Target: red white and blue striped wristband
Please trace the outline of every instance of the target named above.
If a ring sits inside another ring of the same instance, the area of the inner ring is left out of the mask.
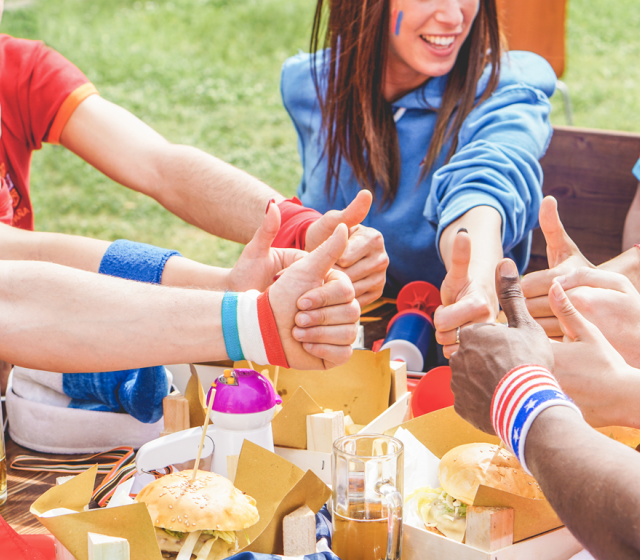
[[[222,326],[226,349],[229,358],[235,361],[248,360],[260,365],[276,365],[289,368],[269,300],[268,288],[264,293],[253,290],[239,293],[233,292],[225,293],[222,304]]]
[[[581,411],[563,391],[554,376],[544,367],[537,365],[524,365],[515,368],[505,375],[495,390],[491,406],[491,415],[492,423],[497,435],[513,452],[526,472],[530,473],[525,460],[525,442],[530,428],[534,421],[541,412],[552,406],[565,406],[573,409],[582,415]]]

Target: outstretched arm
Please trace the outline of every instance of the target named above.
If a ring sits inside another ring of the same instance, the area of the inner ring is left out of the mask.
[[[457,328],[468,324],[494,321],[498,313],[498,302],[495,294],[494,281],[495,267],[503,256],[501,237],[501,216],[494,208],[487,206],[478,206],[469,211],[445,229],[440,240],[440,251],[447,269],[447,274],[441,288],[442,306],[435,313],[436,339],[443,347],[444,353],[447,358],[456,350]]]
[[[186,290],[128,281],[108,276],[99,275],[50,263],[23,261],[2,261],[0,265],[0,322],[3,335],[0,339],[0,356],[9,363],[50,371],[78,372],[89,371],[112,371],[156,364],[227,359],[219,315],[223,293],[198,290]]]
[[[25,261],[44,261],[95,273],[99,271],[101,261],[111,242],[78,236],[45,232],[34,232],[12,227],[4,224],[0,224],[0,260]],[[183,257],[174,256],[167,261],[162,278],[162,284],[169,286],[197,287],[222,290],[229,289],[228,282],[229,270],[205,265]],[[249,286],[247,289],[260,286]]]
[[[625,276],[629,279],[637,290],[640,290],[640,248],[634,246],[618,256],[598,266],[599,269],[612,272],[616,272]]]
[[[129,112],[97,95],[93,95],[81,103],[69,119],[60,137],[62,144],[115,181],[152,197],[170,211],[186,221],[212,234],[242,243],[249,242],[262,221],[265,207],[270,199],[280,202],[284,197],[254,177],[196,148],[172,144]]]
[[[640,559],[640,490],[637,484],[637,474],[640,470],[640,453],[601,434],[591,428],[573,411],[564,407],[552,407],[541,413],[534,422],[527,438],[525,451],[527,464],[553,508],[572,533],[597,559]]]
[[[549,304],[548,294],[554,279],[571,273],[577,269],[583,267],[596,268],[584,256],[565,230],[559,216],[557,208],[557,202],[552,196],[548,196],[543,200],[540,210],[540,225],[547,244],[547,256],[549,264],[549,269],[528,274],[523,278],[522,285],[523,292],[527,300],[527,306],[532,316],[541,324],[548,336],[555,338],[562,337],[562,332],[557,319],[552,312]],[[630,249],[611,260],[598,266],[602,270],[622,274],[628,278],[636,289],[640,289],[640,250],[634,246]]]
[[[622,250],[625,251],[633,247],[635,244],[640,243],[640,183],[638,183],[636,193],[626,216],[623,234]]]
[[[539,483],[545,495],[561,519],[586,548],[599,559],[640,558],[640,489],[636,483],[640,460],[638,453],[596,432],[586,424],[574,409],[564,406],[551,406],[537,415],[525,440],[524,453],[527,465]],[[492,422],[494,407],[492,400],[503,377],[526,364],[536,364],[538,376],[542,370],[553,371],[553,358],[551,347],[542,329],[528,313],[519,283],[517,269],[511,261],[505,260],[499,265],[496,275],[496,287],[500,303],[509,321],[509,328],[493,325],[476,325],[462,329],[460,349],[451,358],[452,380],[456,411],[473,425],[489,433],[503,430],[502,424]]]
[[[266,290],[273,282],[274,276],[303,256],[304,252],[293,249],[277,249],[270,247],[280,227],[280,215],[276,206],[270,203],[262,223],[251,240],[245,248],[233,269],[226,269],[205,265],[177,255],[170,257],[164,266],[160,284],[167,286],[221,290],[244,291],[251,289]],[[91,272],[98,272],[104,255],[111,244],[110,242],[77,236],[53,233],[28,231],[0,224],[0,260],[25,260],[50,262]]]
[[[89,273],[50,263],[2,261],[0,268],[0,358],[11,363],[42,370],[71,372],[120,370],[157,364],[226,359],[227,355],[221,324],[222,293],[158,286]],[[329,270],[347,245],[347,226],[341,226],[332,237],[315,251],[287,269],[272,287],[269,299],[280,338],[290,367],[322,369],[345,362],[351,354],[350,345],[355,338],[359,311],[351,283],[343,273]],[[299,306],[311,310],[324,310],[328,321],[308,331],[294,325]],[[310,306],[299,304],[301,299],[310,300]]]
[[[248,243],[262,222],[268,201],[273,199],[277,205],[285,200],[283,196],[256,178],[194,147],[172,144],[128,111],[94,94],[82,102],[69,119],[60,137],[62,144],[109,177],[123,185],[152,197],[170,211],[187,222],[215,235],[241,243]],[[364,305],[378,298],[382,292],[388,260],[381,234],[360,224],[369,210],[371,199],[368,193],[360,195],[345,211],[319,216],[308,229],[307,242],[299,247],[311,251],[328,238],[339,223],[346,223],[350,229],[349,245],[338,265],[353,281],[360,304]]]

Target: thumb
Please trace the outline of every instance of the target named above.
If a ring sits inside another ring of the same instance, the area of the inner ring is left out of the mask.
[[[450,269],[448,270],[441,290],[442,302],[444,306],[450,305],[456,302],[459,293],[468,285],[469,281],[468,271],[471,257],[471,240],[469,234],[465,231],[459,231],[455,236],[452,248]]]
[[[262,223],[243,252],[243,255],[249,258],[258,258],[263,256],[269,252],[272,243],[280,229],[281,219],[280,211],[276,204],[270,202],[268,206]]]
[[[307,231],[305,241],[305,250],[310,251],[318,247],[320,243],[326,240],[335,230],[339,224],[345,224],[349,229],[361,223],[367,215],[371,206],[372,200],[372,194],[366,190],[361,190],[353,201],[343,210],[331,210],[327,212],[314,223],[310,225]]]
[[[514,262],[509,259],[503,259],[498,265],[496,269],[496,290],[500,305],[507,318],[509,327],[518,328],[525,328],[530,327],[535,324],[527,309],[519,280],[519,276],[517,268]]]
[[[584,318],[576,309],[567,296],[562,286],[556,281],[554,281],[549,292],[549,303],[552,311],[559,321],[565,335],[573,340],[582,340],[591,338],[591,323]]]
[[[320,219],[325,221],[324,226],[330,228],[331,231],[335,230],[338,224],[342,223],[346,224],[348,228],[350,228],[361,223],[367,215],[372,203],[372,195],[370,191],[366,190],[361,190],[356,197],[344,210],[338,211],[329,211]]]
[[[361,223],[366,217],[370,209],[372,203],[373,197],[371,192],[367,190],[361,190],[353,201],[341,212],[340,222],[346,224],[348,228],[350,228]]]
[[[309,276],[322,281],[335,263],[340,258],[347,247],[349,234],[347,226],[343,224],[339,224],[331,236],[323,243],[306,257],[303,261],[305,269]],[[297,262],[296,265],[301,266]]]
[[[540,226],[545,238],[547,245],[547,256],[549,263],[549,267],[553,268],[562,262],[577,248],[566,232],[558,214],[557,202],[555,198],[551,196],[547,196],[543,200],[540,208],[539,217]]]

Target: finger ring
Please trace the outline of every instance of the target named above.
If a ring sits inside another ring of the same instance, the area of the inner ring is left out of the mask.
[[[460,344],[460,331],[461,327],[458,327],[456,331],[456,344]]]

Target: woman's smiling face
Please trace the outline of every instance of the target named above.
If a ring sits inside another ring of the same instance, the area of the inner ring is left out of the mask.
[[[468,35],[479,9],[479,0],[391,0],[390,47],[387,72],[389,79],[399,87],[401,82],[412,82],[405,85],[412,90],[430,77],[442,76],[450,72],[454,65],[461,47]]]

